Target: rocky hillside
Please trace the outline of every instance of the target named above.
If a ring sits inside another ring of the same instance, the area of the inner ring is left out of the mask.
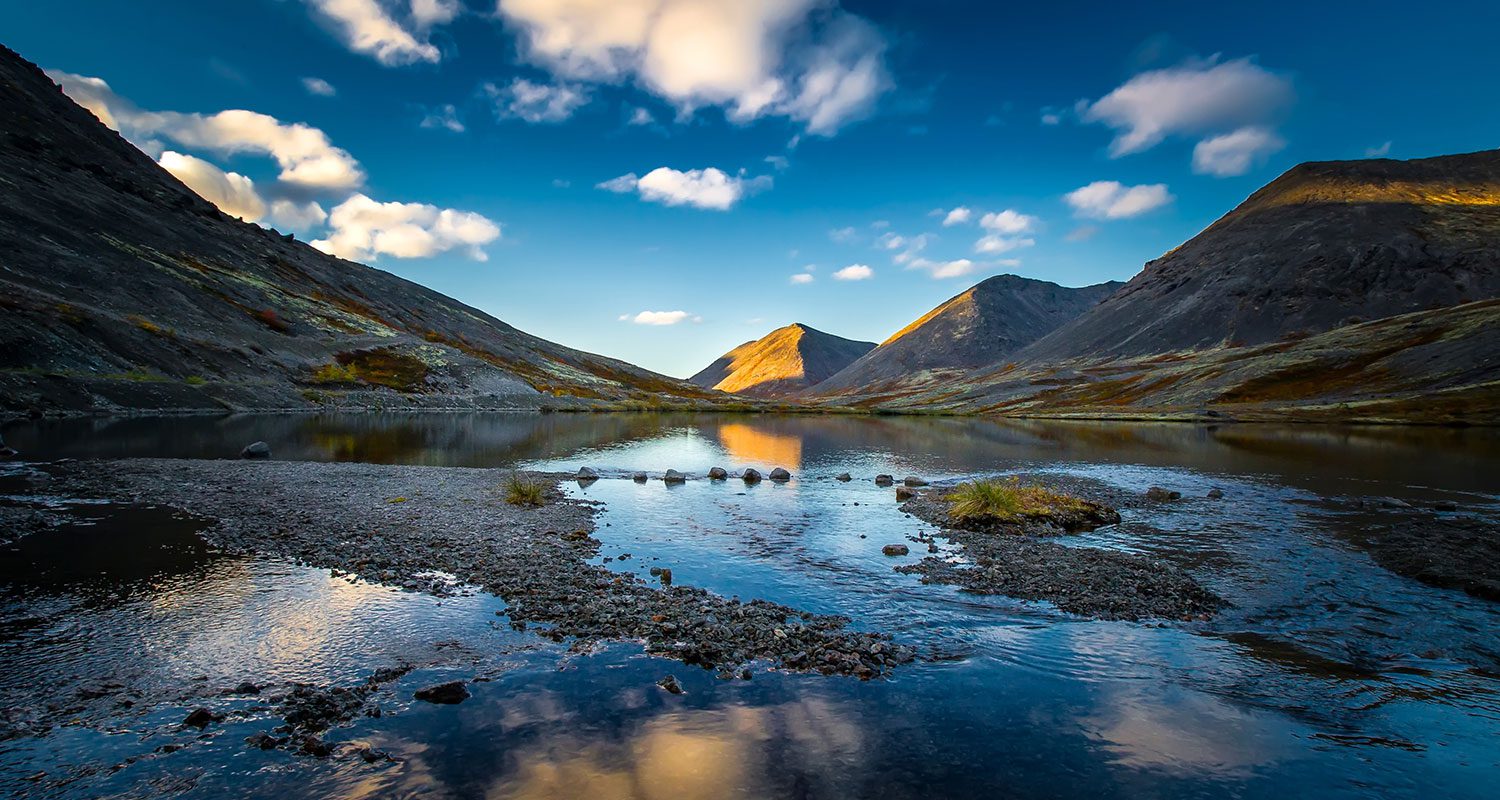
[[[579,404],[713,402],[723,395],[623,363],[572,349],[526,334],[474,308],[385,272],[336,258],[273,231],[227,217],[66,96],[34,65],[0,47],[0,412],[61,410],[306,408],[324,404],[367,407],[536,407]]]
[[[875,343],[847,339],[825,333],[798,322],[775,330],[762,338],[736,347],[688,380],[696,385],[721,391],[761,398],[781,398],[804,390],[832,376],[875,348]]]
[[[819,396],[876,390],[930,371],[966,370],[997,363],[1095,306],[1123,285],[1115,281],[1075,289],[1013,275],[999,275],[985,280],[947,301],[890,337],[879,346],[813,390]]]
[[[1076,357],[1127,357],[1228,345],[1257,345],[1324,332],[1347,324],[1500,296],[1500,150],[1408,161],[1378,160],[1308,163],[1294,167],[1192,239],[1153,262],[1109,299],[1025,350],[1023,359],[1038,363]]]

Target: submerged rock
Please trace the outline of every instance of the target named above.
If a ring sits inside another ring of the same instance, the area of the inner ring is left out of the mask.
[[[903,556],[909,554],[909,547],[904,544],[891,544],[883,546],[882,550],[883,554],[887,556]]]
[[[1225,494],[1222,490],[1215,488],[1209,491],[1206,496],[1209,499],[1220,499],[1224,498]]]
[[[907,476],[903,481],[905,486],[910,487],[923,487],[929,485],[928,481],[915,476]]]
[[[244,447],[241,452],[240,456],[244,459],[268,459],[271,455],[271,450],[268,444],[263,441],[256,441]]]
[[[458,704],[469,698],[471,694],[463,681],[454,681],[418,689],[413,695],[415,699],[435,704]]]
[[[848,482],[852,481],[852,477],[849,473],[845,472],[840,474],[835,477],[835,480],[842,482]]]
[[[744,472],[742,476],[743,481],[748,484],[752,484],[760,482],[763,479],[761,473],[752,468],[747,468]]]
[[[1159,486],[1151,486],[1146,492],[1146,498],[1149,500],[1159,502],[1180,500],[1183,494],[1177,491],[1171,491]]]
[[[724,468],[718,467],[711,467],[707,473],[709,478],[713,480],[724,480],[728,478],[728,472]]]
[[[782,482],[789,481],[792,476],[790,472],[783,468],[778,467],[771,470],[769,474],[769,479],[773,481]]]
[[[663,481],[668,484],[680,484],[686,482],[686,475],[674,469],[667,469],[663,477]]]
[[[195,727],[201,729],[220,718],[206,708],[200,707],[191,712],[183,721],[183,725]]]
[[[880,474],[874,477],[874,483],[879,486],[891,486],[894,482],[894,478],[888,474]]]
[[[658,686],[669,693],[679,695],[685,693],[685,691],[678,680],[672,675],[668,675],[657,682]]]
[[[637,483],[646,483],[648,480],[648,476],[646,472],[642,471],[637,471],[632,476],[632,480]]]

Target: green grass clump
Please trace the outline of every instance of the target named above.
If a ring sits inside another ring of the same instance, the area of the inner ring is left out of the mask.
[[[200,386],[206,383],[206,379],[201,376],[195,375],[185,377],[184,382],[189,385],[196,386]]]
[[[1007,521],[1020,522],[1026,519],[1050,516],[1066,512],[1087,510],[1088,504],[1081,499],[1034,485],[1021,485],[1017,478],[972,481],[960,485],[944,497],[950,503],[949,512],[954,519]]]
[[[545,504],[546,487],[539,483],[523,479],[518,475],[513,473],[506,482],[504,486],[504,499],[508,504],[522,506],[541,506]]]

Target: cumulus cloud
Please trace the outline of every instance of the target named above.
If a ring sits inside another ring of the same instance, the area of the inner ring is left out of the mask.
[[[1079,104],[1082,120],[1103,124],[1117,131],[1109,151],[1114,158],[1150,149],[1169,136],[1205,137],[1206,142],[1217,136],[1246,129],[1268,129],[1274,121],[1296,98],[1289,79],[1265,69],[1245,58],[1220,63],[1216,58],[1140,73],[1098,100]]]
[[[465,131],[466,127],[460,118],[456,107],[452,104],[445,104],[434,108],[427,112],[419,124],[421,128],[436,129],[440,128],[456,133],[461,133]]]
[[[1096,181],[1066,194],[1063,199],[1074,209],[1077,216],[1104,219],[1118,219],[1135,217],[1170,203],[1174,198],[1165,184],[1127,186],[1115,181]]]
[[[685,114],[704,106],[722,106],[731,119],[743,121],[765,116],[783,116],[803,123],[810,133],[827,136],[866,114],[891,83],[884,65],[884,40],[871,24],[825,0],[540,0],[498,0],[498,13],[518,32],[525,58],[565,79],[605,83],[633,82],[676,105]]]
[[[933,237],[928,234],[921,234],[904,239],[902,243],[904,247],[901,251],[892,257],[893,262],[897,264],[906,264],[917,258],[920,253],[927,247]]]
[[[432,26],[449,22],[457,15],[459,8],[458,0],[412,0],[401,20],[396,17],[400,7],[398,3],[378,0],[305,0],[317,16],[333,28],[351,51],[372,56],[384,66],[397,66],[421,62],[435,63],[441,60],[441,52],[427,40],[427,34]]]
[[[874,272],[872,268],[863,264],[852,264],[836,271],[831,275],[835,280],[846,281],[858,281],[873,278]]]
[[[328,215],[329,235],[324,239],[313,241],[312,245],[328,253],[352,260],[373,260],[381,254],[400,258],[417,258],[428,257],[457,248],[465,248],[469,257],[478,261],[488,260],[482,246],[498,239],[502,233],[498,224],[479,214],[418,203],[378,202],[362,194],[355,194],[332,210]]]
[[[147,152],[158,152],[163,148],[152,145],[153,137],[162,136],[186,148],[212,151],[224,155],[250,153],[268,156],[276,161],[281,170],[279,179],[284,182],[317,189],[351,189],[362,184],[366,175],[351,154],[333,145],[322,130],[300,123],[284,123],[269,115],[238,109],[209,114],[143,111],[113,92],[103,80],[54,70],[48,74],[61,84],[70,97]]]
[[[167,150],[158,159],[159,164],[200,196],[212,203],[225,213],[249,222],[259,221],[266,213],[266,205],[256,190],[252,180],[240,174],[224,171],[211,163],[195,157]]]
[[[975,243],[975,252],[985,254],[996,254],[1034,245],[1035,239],[1022,235],[1035,230],[1038,224],[1038,218],[1009,209],[983,214],[979,224],[988,232]]]
[[[538,83],[522,78],[516,78],[503,87],[490,83],[483,84],[482,90],[494,102],[497,115],[501,118],[518,118],[531,123],[554,123],[566,120],[589,101],[589,94],[581,87],[561,83],[553,84]]]
[[[322,225],[328,219],[328,214],[319,203],[312,201],[301,203],[285,199],[272,201],[268,218],[276,227],[299,231],[306,231]]]
[[[790,278],[790,282],[793,284],[805,284],[812,283],[815,279],[814,275],[806,272],[793,274]]]
[[[967,259],[959,259],[947,261],[936,261],[923,258],[913,260],[906,268],[911,269],[918,269],[926,271],[935,279],[942,279],[958,277],[970,274],[983,265]]]
[[[1246,127],[1229,133],[1205,139],[1197,143],[1193,152],[1193,169],[1196,173],[1224,177],[1243,175],[1254,166],[1264,162],[1269,155],[1282,149],[1286,142],[1270,129],[1258,127]]]
[[[696,318],[689,312],[681,310],[673,310],[669,311],[642,311],[634,315],[622,315],[618,318],[622,321],[629,321],[640,325],[663,326],[674,325],[693,318],[695,322],[700,318]]]
[[[327,81],[323,79],[315,77],[302,77],[301,82],[305,90],[310,94],[319,96],[330,97],[336,95],[336,89]]]
[[[937,212],[943,216],[942,226],[947,227],[968,223],[972,218],[972,211],[969,207],[959,206],[945,212],[945,214],[940,208]]]
[[[666,167],[659,167],[641,176],[630,173],[597,184],[596,188],[619,193],[637,192],[641,199],[670,206],[686,205],[701,209],[728,210],[738,203],[743,197],[768,188],[773,184],[769,176],[747,177],[743,171],[733,176],[715,167],[682,171]]]
[[[888,250],[895,250],[900,249],[906,244],[907,240],[903,237],[892,232],[886,232],[879,237],[876,242],[877,246],[881,247]]]

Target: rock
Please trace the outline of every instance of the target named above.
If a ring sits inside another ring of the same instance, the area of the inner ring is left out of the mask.
[[[874,483],[879,486],[889,486],[893,484],[894,480],[892,476],[887,474],[880,474],[874,477]]]
[[[200,707],[191,712],[183,721],[184,726],[189,726],[196,727],[200,729],[204,728],[209,724],[217,720],[216,716],[206,708]]]
[[[907,545],[903,544],[892,544],[886,545],[882,548],[883,554],[887,556],[903,556],[909,554],[909,549]]]
[[[744,472],[742,478],[745,483],[750,484],[759,483],[762,479],[762,475],[756,470],[752,468],[747,468]]]
[[[1215,488],[1209,491],[1206,496],[1209,499],[1222,499],[1225,495],[1222,490]]]
[[[667,675],[656,683],[659,687],[671,694],[678,695],[685,693],[685,691],[677,679],[672,675]]]
[[[915,476],[907,476],[903,482],[906,487],[924,487],[928,485],[928,481]]]
[[[661,583],[664,587],[672,586],[673,576],[671,568],[662,568],[660,571],[658,576]]]
[[[838,475],[835,479],[841,482],[848,482],[852,481],[852,477],[849,473],[845,472]]]
[[[10,459],[18,456],[20,452],[12,448],[4,445],[0,442],[0,459]]]
[[[268,459],[271,455],[271,450],[268,444],[263,441],[256,441],[243,448],[240,455],[244,459]]]
[[[273,750],[285,741],[265,732],[261,732],[246,738],[245,741],[253,747],[263,750]]]
[[[250,681],[245,681],[234,687],[225,691],[224,694],[231,695],[254,695],[259,693],[262,687]]]
[[[728,478],[728,471],[720,467],[713,467],[708,470],[708,477],[712,480],[724,480]]]
[[[1409,509],[1414,507],[1412,504],[1404,500],[1393,498],[1387,498],[1381,501],[1381,507],[1399,509]]]
[[[792,474],[784,468],[778,467],[777,468],[773,468],[769,474],[769,479],[773,481],[780,482],[790,481]]]
[[[662,571],[662,568],[655,566],[653,566],[649,569],[649,573],[652,577],[656,577],[660,575]]]
[[[1151,486],[1146,492],[1146,499],[1159,502],[1179,500],[1182,496],[1180,492],[1168,490],[1158,486]]]
[[[668,484],[681,484],[686,482],[686,475],[673,469],[669,469],[664,473],[663,481]]]
[[[575,477],[578,482],[590,482],[598,479],[598,475],[596,471],[591,468],[585,466],[579,468]]]
[[[896,488],[895,495],[897,501],[902,502],[915,498],[917,493],[914,489],[907,486],[901,486]]]
[[[632,476],[632,480],[637,483],[646,483],[648,480],[648,474],[642,471],[637,471]]]
[[[413,695],[415,699],[436,704],[458,704],[472,696],[463,681],[453,681],[419,689]]]

